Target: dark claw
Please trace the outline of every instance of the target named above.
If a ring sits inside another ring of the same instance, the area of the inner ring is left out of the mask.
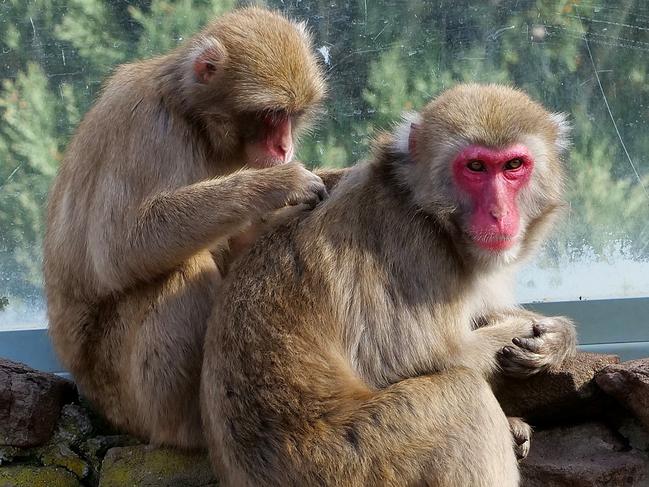
[[[517,354],[515,354],[515,350],[512,347],[506,346],[501,349],[501,353],[506,356],[509,357],[513,357]]]

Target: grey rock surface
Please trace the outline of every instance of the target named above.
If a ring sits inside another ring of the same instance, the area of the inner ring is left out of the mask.
[[[23,447],[37,446],[46,443],[50,437],[57,422],[61,409],[64,404],[73,400],[76,395],[76,388],[72,382],[55,375],[41,372],[16,362],[0,359],[0,445]]]
[[[523,417],[532,424],[555,424],[576,420],[581,421],[601,416],[609,410],[613,402],[602,393],[593,381],[597,372],[610,365],[619,363],[619,357],[612,355],[585,353],[578,353],[574,358],[566,361],[560,370],[538,374],[529,378],[519,379],[505,377],[499,378],[494,388],[497,397],[507,416]]]
[[[649,429],[649,359],[640,359],[606,367],[597,374],[595,379],[600,388],[615,398],[628,409],[633,412],[642,423]]]
[[[649,485],[649,456],[644,452],[630,451],[623,441],[605,425],[600,423],[588,423],[579,426],[563,427],[537,432],[533,438],[530,454],[521,464],[522,481],[520,486],[527,487],[624,487],[628,486],[639,487]]]

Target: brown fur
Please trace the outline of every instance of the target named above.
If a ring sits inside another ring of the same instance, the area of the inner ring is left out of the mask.
[[[263,485],[390,486],[517,486],[519,477],[510,425],[488,386],[489,375],[498,369],[497,355],[517,337],[534,341],[534,356],[502,356],[502,363],[514,373],[531,373],[560,362],[574,350],[574,330],[567,320],[546,318],[548,327],[538,334],[533,325],[538,317],[514,307],[507,284],[518,262],[536,246],[561,202],[561,152],[565,142],[565,123],[516,90],[495,86],[462,85],[442,95],[425,108],[413,127],[409,121],[379,144],[373,161],[355,167],[340,181],[331,197],[312,212],[298,217],[257,241],[239,261],[225,284],[207,331],[201,386],[201,404],[211,457],[225,484],[239,487]],[[522,244],[505,255],[483,255],[463,236],[462,221],[468,217],[448,179],[450,157],[475,141],[498,146],[525,140],[535,157],[537,171],[519,202],[527,232]],[[529,428],[518,420],[511,420],[517,444],[529,439]],[[408,153],[408,140],[416,125],[416,154]]]
[[[236,236],[283,205],[313,201],[325,193],[320,179],[295,162],[259,170],[246,169],[246,149],[257,142],[258,117],[283,109],[297,124],[309,119],[324,93],[323,77],[310,48],[310,39],[303,26],[263,9],[247,8],[223,16],[171,54],[119,67],[107,82],[99,99],[82,121],[71,143],[50,194],[45,250],[45,281],[51,337],[58,355],[85,393],[115,426],[154,442],[194,448],[203,444],[198,403],[198,389],[205,324],[222,279],[209,250],[216,255],[227,254],[229,246],[249,244]],[[198,78],[194,69],[199,59],[206,59],[216,68],[214,81]]]

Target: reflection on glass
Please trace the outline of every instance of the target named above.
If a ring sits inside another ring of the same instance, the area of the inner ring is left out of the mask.
[[[644,1],[602,2],[495,0],[489,2],[401,0],[364,2],[304,1],[269,3],[297,18],[307,19],[330,80],[330,96],[318,130],[303,140],[299,157],[310,165],[344,166],[363,158],[373,135],[396,121],[404,110],[416,109],[435,94],[459,81],[500,82],[519,86],[551,108],[569,113],[574,127],[569,186],[569,206],[563,226],[538,259],[521,273],[518,296],[524,301],[612,297],[648,295],[649,289],[649,141],[647,126],[649,103],[649,9]],[[34,0],[0,2],[0,117],[0,328],[42,326],[45,320],[40,271],[44,207],[47,189],[60,161],[69,135],[100,89],[100,82],[116,64],[166,51],[199,28],[210,17],[234,6],[234,0],[137,0],[128,2],[100,0]]]

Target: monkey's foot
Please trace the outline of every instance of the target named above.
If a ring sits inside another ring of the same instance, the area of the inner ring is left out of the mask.
[[[521,377],[529,376],[546,370],[560,367],[564,360],[576,353],[576,332],[573,324],[569,319],[562,317],[546,317],[531,322],[531,336],[525,337],[516,337],[512,339],[512,345],[505,346],[498,353],[498,360],[500,367],[506,374]]]
[[[514,445],[514,449],[517,459],[520,461],[527,457],[529,453],[531,442],[532,428],[520,418],[514,417],[508,417],[509,424],[513,439]]]

